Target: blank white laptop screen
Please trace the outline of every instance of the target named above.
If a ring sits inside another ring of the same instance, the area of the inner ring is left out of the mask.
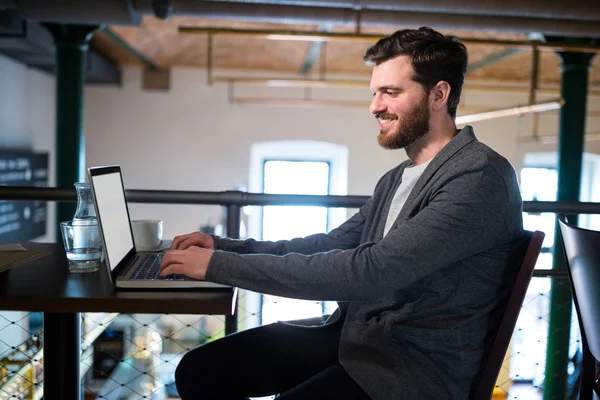
[[[101,221],[102,228],[105,244],[105,253],[112,271],[134,246],[126,203],[125,195],[123,189],[120,172],[92,176],[97,206],[97,212]]]

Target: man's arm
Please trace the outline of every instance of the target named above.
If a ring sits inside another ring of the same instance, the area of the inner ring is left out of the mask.
[[[297,238],[289,240],[273,241],[258,241],[253,239],[239,240],[224,238],[213,236],[214,242],[215,250],[219,250],[241,254],[260,254],[283,255],[288,253],[311,254],[337,249],[345,250],[354,248],[359,245],[364,225],[373,200],[369,198],[356,214],[337,228],[326,234],[324,233],[312,235],[302,238]]]
[[[264,255],[243,255],[220,251],[215,252],[211,257],[206,274],[206,280],[242,287],[251,290],[280,296],[319,300],[353,301],[375,299],[390,295],[395,291],[436,271],[508,240],[511,234],[506,218],[518,218],[521,207],[520,198],[513,188],[509,192],[502,177],[490,167],[485,166],[480,169],[458,174],[447,181],[435,195],[429,204],[412,218],[404,222],[377,243],[365,243],[352,250],[335,250],[310,256],[294,253],[282,256]]]

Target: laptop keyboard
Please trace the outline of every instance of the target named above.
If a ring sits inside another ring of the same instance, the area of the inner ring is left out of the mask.
[[[135,272],[131,275],[130,280],[185,280],[187,276],[179,274],[172,274],[165,277],[160,276],[160,265],[162,258],[163,253],[156,253],[145,255]]]

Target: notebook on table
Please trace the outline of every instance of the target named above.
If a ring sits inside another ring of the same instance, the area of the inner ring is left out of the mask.
[[[122,288],[157,289],[192,288],[230,288],[230,286],[193,279],[183,275],[172,275],[165,277],[159,276],[159,268],[164,251],[156,252],[146,252],[136,251],[121,169],[119,165],[88,168],[88,176],[93,195],[104,250],[105,262],[114,286]]]

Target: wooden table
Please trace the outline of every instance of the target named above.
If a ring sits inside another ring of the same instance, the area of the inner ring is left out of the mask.
[[[234,313],[237,296],[237,288],[228,289],[158,290],[126,290],[114,288],[110,282],[107,269],[103,264],[98,272],[88,273],[69,273],[68,265],[62,243],[23,243],[24,247],[29,250],[49,252],[47,255],[11,269],[0,274],[0,309],[14,311],[35,311],[44,313],[44,400],[81,399],[79,366],[81,353],[81,312],[149,313],[154,314],[168,313],[185,314],[216,314],[229,316]]]

